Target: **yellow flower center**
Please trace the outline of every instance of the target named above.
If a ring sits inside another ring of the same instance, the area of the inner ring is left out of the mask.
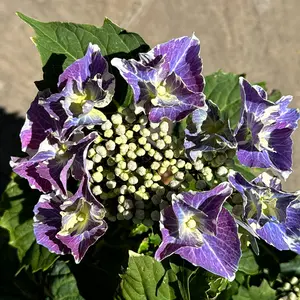
[[[159,87],[158,85],[157,92],[159,96],[165,96],[167,92],[167,91],[165,87],[160,85]]]
[[[191,218],[186,222],[186,226],[190,229],[195,229],[197,225],[196,221],[192,218]]]

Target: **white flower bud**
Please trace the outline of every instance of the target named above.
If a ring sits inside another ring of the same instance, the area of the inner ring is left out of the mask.
[[[137,168],[137,163],[134,161],[130,160],[127,164],[127,169],[131,171],[135,171]]]
[[[135,176],[131,176],[128,181],[131,185],[136,185],[138,182],[139,181],[137,177]]]
[[[112,124],[110,120],[105,121],[101,126],[101,129],[104,131],[112,128]]]
[[[187,162],[185,165],[185,169],[187,170],[191,170],[193,166],[192,165],[191,163]]]
[[[163,175],[164,174],[166,173],[168,169],[164,167],[160,167],[158,171],[158,173]]]
[[[185,176],[184,172],[178,172],[175,174],[175,178],[180,181],[182,181],[183,180]]]
[[[137,145],[134,143],[129,143],[128,146],[129,146],[129,150],[131,151],[135,151],[137,149]]]
[[[97,167],[96,170],[99,172],[103,172],[103,165],[102,167],[101,165]]]
[[[171,180],[169,184],[171,188],[177,188],[180,184],[180,182],[176,180],[172,180],[172,182]]]
[[[120,194],[124,195],[125,193],[126,195],[127,189],[127,185],[122,185],[120,188]]]
[[[148,155],[152,157],[154,156],[156,152],[155,149],[151,148],[148,152]]]
[[[95,196],[97,196],[101,194],[102,192],[102,190],[100,186],[98,185],[97,185],[93,187],[92,191]]]
[[[108,141],[107,141],[105,145],[107,150],[110,151],[114,151],[116,146],[115,142],[111,140],[110,140]]]
[[[166,160],[162,162],[161,166],[165,168],[168,168],[170,165],[170,161]]]
[[[138,124],[135,124],[132,128],[133,131],[135,132],[139,132],[141,128],[142,127]]]
[[[174,152],[171,150],[166,150],[164,154],[167,159],[172,159],[174,155]]]
[[[153,174],[149,172],[150,173],[145,174],[144,178],[145,180],[149,180],[152,179],[153,175]]]
[[[128,139],[132,139],[134,134],[133,135],[133,131],[131,130],[127,130],[126,133],[127,134],[125,134]]]
[[[137,209],[135,213],[135,217],[141,220],[143,220],[145,216],[145,214],[144,210],[140,209]]]
[[[155,183],[152,184],[151,189],[151,190],[155,192],[159,187],[159,184],[155,182]]]
[[[161,132],[163,132],[167,133],[169,129],[169,123],[166,121],[162,121],[160,124],[160,128]]]
[[[89,169],[89,171],[93,169],[94,163],[92,160],[88,160],[87,158],[86,163],[86,167],[88,171]]]
[[[97,146],[96,149],[97,155],[98,153],[101,157],[105,158],[107,155],[107,151],[105,147],[103,146]]]
[[[111,120],[114,125],[118,125],[122,124],[122,116],[119,114],[114,114],[111,116]]]
[[[115,129],[116,134],[122,136],[120,135],[124,135],[126,131],[126,127],[123,125],[118,125]]]
[[[107,129],[106,131],[105,129],[104,136],[107,138],[111,138],[112,137],[114,132],[113,131],[112,129]]]
[[[210,167],[207,166],[203,168],[202,171],[201,171],[204,176],[212,174],[212,171]]]
[[[102,173],[98,172],[96,172],[92,174],[92,177],[94,181],[98,183],[102,181],[103,180],[103,176]]]
[[[175,165],[171,167],[171,171],[174,176],[179,170]]]
[[[142,125],[146,125],[148,121],[148,119],[146,115],[142,115],[139,119],[139,123]]]
[[[165,135],[163,139],[165,143],[169,145],[169,143],[170,145],[172,141],[172,137],[168,135],[166,135],[166,137]]]
[[[100,163],[101,159],[102,161],[102,156],[101,156],[97,153],[93,156],[92,161],[95,163]]]
[[[146,218],[148,219],[144,219],[142,223],[143,223],[145,226],[150,227],[154,225],[154,222],[150,219]]]
[[[115,138],[115,142],[117,145],[121,145],[123,142],[123,140],[121,136],[119,136]]]
[[[151,134],[151,138],[153,141],[157,141],[159,138],[159,134],[157,133],[153,133]]]
[[[122,195],[118,197],[118,202],[119,204],[123,204],[125,200],[125,196]]]
[[[228,172],[228,169],[226,167],[222,166],[218,168],[217,171],[217,175],[223,177],[221,176],[225,176]]]
[[[161,161],[163,158],[162,154],[160,152],[156,151],[156,153],[154,155],[154,159],[158,161]]]
[[[127,152],[127,157],[133,160],[136,159],[137,156],[136,153],[130,150]]]
[[[126,144],[128,140],[126,136],[127,135],[122,135],[121,137],[120,135],[122,142],[122,144]]]
[[[123,156],[120,154],[116,154],[115,158],[115,162],[117,163],[124,160]]]
[[[121,180],[126,181],[129,179],[129,175],[126,173],[121,173],[119,177]]]
[[[174,158],[169,161],[170,163],[170,165],[175,166],[177,164],[177,160]]]
[[[144,209],[145,205],[143,201],[141,200],[139,200],[135,202],[135,207],[138,209]]]
[[[146,192],[146,187],[143,185],[142,184],[139,188],[139,192],[140,191],[144,193]],[[150,179],[151,179],[151,178],[150,177]]]
[[[125,199],[124,204],[123,205],[126,210],[132,209],[134,207],[133,202],[131,199]]]
[[[149,137],[150,136],[150,132],[149,129],[145,128],[144,128],[140,130],[140,134],[144,137]]]
[[[117,208],[117,209],[119,213],[123,213],[125,210],[125,209],[122,205],[118,205]]]
[[[96,154],[96,152],[94,148],[90,148],[88,151],[88,157],[91,158]]]
[[[151,214],[151,219],[154,221],[159,221],[160,219],[160,212],[156,210],[154,211],[152,211]]]
[[[152,180],[148,180],[144,181],[144,183],[145,187],[150,188],[152,186],[153,182]]]
[[[117,165],[118,167],[119,168],[123,170],[125,170],[127,165],[126,166],[126,162],[124,161],[120,161],[120,163],[119,161]]]
[[[127,144],[121,144],[120,147],[120,155],[126,155],[126,153],[127,153],[129,149],[129,145]]]
[[[154,174],[152,178],[153,181],[156,182],[160,181],[161,180],[161,176],[158,174]]]
[[[162,202],[161,200],[161,203],[159,205],[160,210],[162,210],[170,205],[169,204],[168,202],[163,200]]]
[[[143,176],[146,174],[147,170],[143,167],[138,167],[136,171],[138,175]]]
[[[159,127],[160,123],[154,123],[150,122],[150,127],[153,129],[155,129]]]
[[[111,181],[107,181],[106,184],[107,188],[112,189],[114,189],[116,186],[116,181],[109,180]]]
[[[140,157],[145,155],[146,153],[145,149],[141,148],[140,148],[135,152],[137,156],[141,156]]]
[[[185,161],[181,159],[178,160],[176,165],[179,169],[184,168],[185,165]]]
[[[159,163],[155,161],[151,164],[151,169],[154,170],[158,170],[160,167],[160,163]]]
[[[127,191],[132,194],[136,192],[136,189],[134,185],[130,185],[127,187]]]
[[[148,151],[146,152],[150,151],[150,150],[152,147],[150,143],[146,143],[144,146],[145,151]]]
[[[202,169],[204,166],[201,160],[197,160],[194,164],[195,171],[196,170],[198,171],[202,170]]]
[[[161,150],[165,148],[166,145],[164,141],[160,139],[156,141],[156,147]]]

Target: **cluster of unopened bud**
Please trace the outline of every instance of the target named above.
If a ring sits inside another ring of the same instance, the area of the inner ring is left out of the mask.
[[[194,162],[186,157],[182,141],[172,134],[174,124],[166,119],[158,123],[151,123],[145,114],[135,114],[133,109],[127,108],[121,113],[114,114],[98,128],[99,137],[88,151],[87,167],[91,174],[92,192],[106,207],[108,220],[112,221],[121,220],[131,220],[137,224],[143,222],[147,227],[160,220],[160,211],[170,203],[173,194],[188,190],[205,190],[208,182],[216,184],[227,174],[228,170],[223,164],[228,158],[226,153],[221,157],[205,153]]]
[[[283,300],[296,300],[300,298],[300,283],[299,279],[295,276],[293,276],[293,277],[287,280],[280,280],[280,282],[275,282],[275,285],[279,284],[278,288],[277,289],[278,298],[276,299]]]

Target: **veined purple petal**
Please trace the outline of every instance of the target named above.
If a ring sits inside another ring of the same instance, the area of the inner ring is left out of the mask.
[[[240,78],[241,93],[243,105],[241,112],[241,119],[235,131],[235,136],[238,143],[238,149],[237,156],[241,163],[250,167],[271,168],[275,173],[279,173],[286,180],[292,171],[292,144],[291,135],[297,127],[297,123],[300,117],[299,111],[287,107],[292,100],[292,96],[286,96],[273,103],[267,100],[267,96],[265,91],[257,86],[251,86],[244,78]]]

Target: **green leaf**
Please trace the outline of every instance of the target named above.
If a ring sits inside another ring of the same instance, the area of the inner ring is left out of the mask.
[[[269,286],[268,282],[264,279],[259,287],[255,286],[252,286],[248,289],[243,286],[240,286],[238,294],[232,297],[233,300],[258,300],[256,299],[263,300],[275,300],[276,298],[276,291]]]
[[[234,159],[234,163],[231,167],[231,169],[240,173],[249,181],[253,180],[255,178],[264,171],[264,169],[258,168],[252,168],[242,165],[238,160],[236,156]]]
[[[211,100],[219,107],[222,119],[229,119],[231,127],[234,128],[237,124],[240,118],[241,99],[240,95],[239,80],[239,75],[231,73],[226,73],[220,70],[220,71],[214,73],[205,77],[206,83],[205,87],[204,92],[207,98]]]
[[[248,248],[244,251],[243,251],[241,259],[239,263],[239,271],[241,271],[249,275],[255,275],[259,273],[259,266],[256,261],[255,258],[254,254],[250,248]]]
[[[74,276],[65,262],[61,261],[57,261],[54,266],[51,272],[47,278],[49,282],[50,286],[50,292],[52,296],[51,299],[54,300],[60,300],[64,299],[73,300],[80,300],[84,299],[80,294],[78,289],[76,280]]]
[[[300,257],[298,254],[295,258],[288,262],[282,263],[281,262],[280,267],[281,273],[288,274],[290,274],[298,276],[300,275]]]
[[[129,251],[129,256],[128,267],[126,271],[122,276],[121,286],[121,295],[126,300],[155,300],[153,299],[167,300],[176,299],[175,292],[171,286],[176,280],[175,274],[170,270],[165,270],[162,264],[150,256],[140,255],[132,251]]]
[[[272,90],[272,91],[268,96],[268,100],[274,102],[275,102],[281,98],[282,97],[282,93],[278,90],[274,89],[276,90]]]
[[[35,243],[35,237],[33,231],[33,207],[37,202],[39,198],[39,194],[37,191],[33,191],[28,185],[27,181],[13,174],[11,180],[1,198],[0,207],[0,227],[1,227],[9,231],[9,244],[17,249],[18,258],[21,263],[21,269],[24,267],[30,266],[33,272],[40,270],[46,270],[53,264],[56,259],[56,255],[51,253],[45,248]]]

